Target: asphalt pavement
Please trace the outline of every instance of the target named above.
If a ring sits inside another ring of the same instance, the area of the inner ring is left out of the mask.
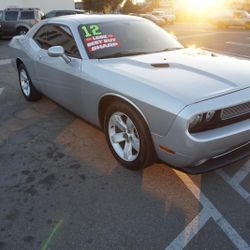
[[[53,249],[57,250],[82,249],[198,249],[250,249],[250,161],[241,162],[207,174],[191,176],[172,169],[163,164],[155,164],[139,172],[134,172],[123,168],[115,161],[108,148],[102,132],[51,101],[44,97],[38,102],[32,104],[25,101],[19,89],[17,73],[11,65],[9,59],[11,54],[6,41],[0,41],[0,249],[16,250],[25,249]],[[181,42],[187,46],[202,47],[220,53],[250,59],[250,32],[242,29],[218,30],[209,25],[191,24],[176,24],[165,28],[177,36]]]

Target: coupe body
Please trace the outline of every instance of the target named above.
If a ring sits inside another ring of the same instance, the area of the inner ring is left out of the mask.
[[[148,165],[159,159],[176,168],[191,173],[205,172],[250,157],[250,62],[197,49],[185,48],[168,33],[151,22],[139,17],[116,15],[76,15],[45,20],[34,26],[26,35],[14,37],[10,43],[14,53],[13,63],[18,70],[21,89],[26,99],[30,101],[37,101],[43,94],[89,122],[103,129],[109,146],[115,158],[124,166],[130,169],[137,169]]]

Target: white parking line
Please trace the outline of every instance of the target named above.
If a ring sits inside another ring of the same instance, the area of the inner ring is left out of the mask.
[[[243,55],[238,53],[231,52],[220,50],[210,48],[206,47],[204,47],[200,48],[206,50],[220,54],[231,56],[243,59],[250,59],[250,56]]]
[[[203,208],[199,214],[195,217],[181,233],[166,249],[167,250],[172,250],[183,249],[192,239],[203,227],[207,222],[210,218],[210,216],[207,210]]]
[[[226,171],[220,170],[222,169],[216,171],[235,191],[244,199],[249,203],[250,203],[250,194],[240,185],[243,180],[250,174],[250,164],[248,164],[241,169],[232,177],[231,177],[224,172]]]
[[[177,237],[165,250],[174,249],[183,249],[188,243],[200,230],[206,223],[209,218],[213,218],[217,224],[224,232],[227,236],[238,249],[245,250],[249,250],[249,246],[246,241],[244,241],[241,237],[225,218],[223,216],[203,193],[196,185],[189,176],[181,172],[174,170],[176,174],[181,180],[184,184],[193,194],[202,205],[203,209],[199,214]],[[199,225],[198,221],[202,221]],[[187,238],[183,237],[187,234]],[[193,230],[190,233],[189,230]],[[195,225],[197,228],[195,229]]]
[[[248,47],[249,49],[250,45],[250,44],[236,42],[228,41],[227,40],[226,44],[238,46],[243,47]]]
[[[0,62],[0,66],[3,65],[7,65],[11,63],[11,59],[1,59]]]
[[[4,89],[5,88],[0,88],[0,95],[3,93]]]

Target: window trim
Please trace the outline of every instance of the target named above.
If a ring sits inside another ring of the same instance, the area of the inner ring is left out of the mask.
[[[32,37],[32,40],[38,45],[40,49],[47,51],[49,51],[45,49],[40,46],[35,39],[35,37],[37,34],[43,27],[51,25],[54,26],[52,25],[56,26],[60,26],[68,28],[76,45],[79,55],[79,57],[77,56],[73,56],[66,53],[65,54],[70,57],[78,59],[83,59],[80,52],[79,47],[72,32],[72,31],[69,26],[65,25],[66,24],[50,23],[46,23],[39,27],[39,28]]]

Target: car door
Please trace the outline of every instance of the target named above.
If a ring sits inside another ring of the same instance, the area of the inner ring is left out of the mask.
[[[36,64],[36,71],[40,87],[41,85],[42,92],[53,100],[77,114],[82,115],[82,81],[80,77],[82,64],[82,60],[74,38],[69,28],[63,25],[51,24],[47,24],[40,29],[34,37],[34,39],[40,48],[38,52]],[[47,50],[53,46],[60,46],[64,47],[65,53],[70,59],[71,63],[66,63],[62,57],[50,57]]]
[[[19,12],[20,11],[10,10],[9,11],[5,11],[4,18],[4,22],[2,24],[2,32],[6,35],[15,35],[16,33],[16,26],[18,18]]]

